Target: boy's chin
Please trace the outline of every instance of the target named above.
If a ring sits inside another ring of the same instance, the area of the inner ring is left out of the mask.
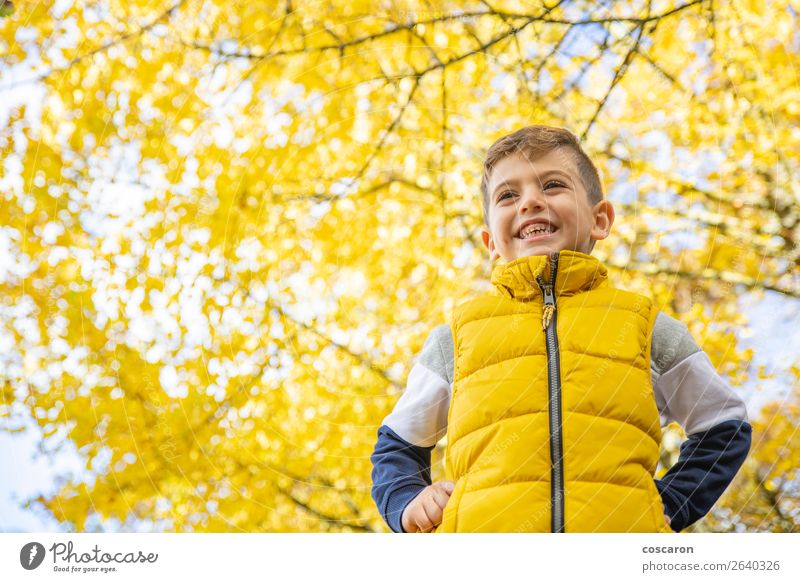
[[[560,252],[566,250],[574,252],[579,252],[590,255],[592,254],[592,250],[584,251],[580,251],[568,247],[564,249],[559,246],[544,246],[535,245],[525,248],[517,248],[511,249],[508,257],[502,257],[505,262],[510,262],[514,260],[529,256],[551,256],[555,252]]]
[[[508,261],[529,256],[551,256],[554,251],[560,250],[555,247],[542,245],[534,245],[528,247],[517,249],[512,249],[512,257]]]
[[[569,244],[547,244],[543,242],[542,244],[535,244],[527,245],[523,244],[515,245],[507,249],[510,256],[506,261],[509,261],[528,256],[550,256],[554,253],[563,251],[578,252],[591,255],[593,250],[581,250]]]

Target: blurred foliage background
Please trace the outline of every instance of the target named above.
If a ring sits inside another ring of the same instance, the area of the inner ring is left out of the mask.
[[[797,310],[800,171],[799,3],[795,1],[418,1],[70,0],[0,1],[0,250],[0,428],[14,433],[32,418],[42,431],[42,451],[54,456],[71,446],[85,463],[84,474],[54,475],[55,493],[28,500],[74,531],[103,531],[108,523],[170,531],[387,531],[370,497],[370,461],[377,428],[404,388],[405,378],[428,332],[462,299],[487,287],[491,264],[480,240],[480,176],[485,149],[500,136],[535,122],[564,126],[582,137],[617,213],[614,232],[594,253],[609,265],[613,284],[652,296],[663,310],[684,321],[724,378],[745,397],[780,381],[790,388],[758,408],[751,456],[721,501],[692,531],[800,531],[799,461],[800,367],[796,359],[777,379],[742,343],[753,323],[739,299],[778,295]],[[660,474],[674,462],[683,433],[674,425],[666,430]],[[442,445],[435,449],[434,478],[442,478]]]

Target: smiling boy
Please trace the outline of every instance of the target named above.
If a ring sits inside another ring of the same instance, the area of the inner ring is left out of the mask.
[[[614,209],[604,197],[596,168],[569,130],[533,125],[499,139],[488,150],[481,187],[485,227],[481,235],[493,261],[503,259],[492,268],[493,290],[456,306],[451,322],[433,329],[408,377],[406,390],[379,429],[373,458],[373,498],[392,531],[483,532],[678,532],[706,514],[732,480],[749,451],[751,431],[743,401],[718,376],[706,354],[695,343],[684,324],[659,311],[648,297],[609,286],[606,267],[591,255],[595,242],[609,236],[614,220]],[[658,462],[662,427],[674,421],[690,436],[682,445],[678,462],[659,481],[652,478]],[[430,451],[446,433],[446,480],[431,484]]]
[[[498,256],[508,261],[528,255],[543,255],[569,249],[590,255],[596,240],[607,238],[614,220],[613,208],[597,187],[587,189],[584,185],[570,151],[561,146],[536,156],[535,164],[530,159],[531,153],[523,151],[508,154],[496,161],[488,184],[485,179],[481,189],[491,195],[484,194],[484,216],[488,218],[489,227],[482,230],[482,238],[490,253],[493,262]]]

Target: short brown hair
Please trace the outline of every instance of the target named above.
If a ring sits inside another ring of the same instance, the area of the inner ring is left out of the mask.
[[[506,156],[521,153],[530,158],[547,153],[559,147],[564,147],[571,150],[582,183],[587,192],[590,205],[594,206],[604,198],[602,187],[597,168],[581,147],[579,139],[571,132],[562,128],[543,125],[533,125],[521,129],[500,138],[491,145],[485,158],[481,186],[484,222],[488,228],[489,202],[488,182],[495,165]]]

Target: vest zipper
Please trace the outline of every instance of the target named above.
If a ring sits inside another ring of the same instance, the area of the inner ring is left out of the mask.
[[[558,251],[551,255],[551,276],[549,282],[544,282],[541,276],[537,276],[537,281],[542,291],[544,301],[542,325],[545,331],[548,368],[548,400],[550,427],[551,480],[551,532],[556,533],[564,533],[564,499],[563,456],[561,407],[561,386],[559,350],[556,329],[557,320],[555,286],[558,263]]]

